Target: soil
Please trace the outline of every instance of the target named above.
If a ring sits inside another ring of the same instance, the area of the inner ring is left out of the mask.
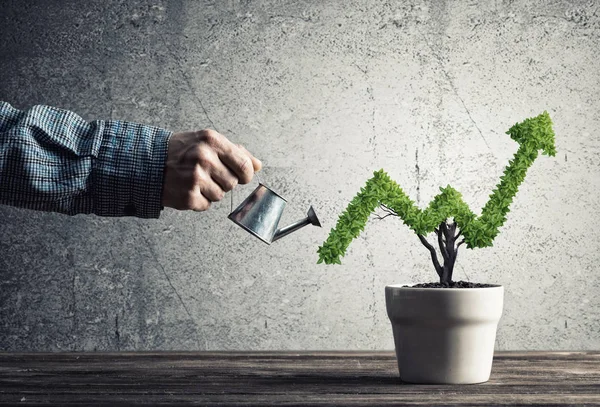
[[[411,286],[405,286],[403,287],[422,288],[484,288],[497,287],[497,285],[480,283],[476,283],[463,281],[453,281],[449,283],[442,283],[437,282],[425,283],[418,284]]]

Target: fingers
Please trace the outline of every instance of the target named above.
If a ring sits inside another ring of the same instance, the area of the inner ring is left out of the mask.
[[[246,148],[239,144],[235,145],[242,150],[245,154],[249,156],[252,162],[254,170],[254,172],[259,172],[262,168],[262,162],[252,155]]]
[[[208,199],[214,202],[221,199],[223,194],[233,189],[238,183],[238,178],[220,159],[217,152],[208,145],[202,145],[197,148],[196,178],[193,185],[199,185],[202,192]]]
[[[171,188],[165,188],[163,196],[163,205],[166,207],[170,207],[179,210],[183,210],[204,211],[209,209],[212,203],[202,194],[198,188],[188,190],[184,189],[168,190]]]
[[[230,171],[229,168],[224,165],[215,166],[212,170],[211,177],[214,182],[220,187],[223,192],[228,192],[235,188],[238,183],[238,179],[235,174]]]
[[[205,211],[209,209],[212,203],[202,194],[198,192],[199,193],[195,193],[191,196],[191,200],[188,203],[184,208],[177,208],[180,209],[189,209],[195,211]]]
[[[225,137],[217,133],[219,137],[215,149],[220,159],[237,178],[240,184],[247,184],[252,180],[254,173],[262,168],[262,163],[251,154],[248,150],[241,146],[234,144]]]
[[[223,192],[220,187],[213,182],[206,182],[199,185],[197,185],[193,190],[189,192],[187,198],[184,202],[184,204],[176,209],[184,210],[205,211],[211,207],[212,202],[220,201],[223,197]]]
[[[231,145],[226,152],[222,152],[219,156],[221,160],[236,176],[240,184],[247,184],[252,180],[254,173],[253,165],[251,159],[236,146],[235,145]]]
[[[217,202],[224,198],[225,191],[221,185],[215,181],[215,177],[221,179],[221,177],[227,177],[222,175],[226,170],[223,165],[214,164],[208,165],[205,168],[200,165],[196,165],[193,176],[193,189],[211,202]],[[205,159],[205,162],[211,162],[211,159]],[[215,170],[220,167],[222,167],[220,171]],[[228,181],[220,181],[225,184]]]

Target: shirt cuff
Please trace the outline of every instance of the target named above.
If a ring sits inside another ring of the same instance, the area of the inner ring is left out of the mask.
[[[158,218],[163,208],[162,201],[164,168],[167,156],[168,144],[172,132],[156,127],[121,121],[104,121],[103,140],[98,158],[95,162],[93,181],[95,209],[96,214],[102,216],[133,216],[141,218]]]

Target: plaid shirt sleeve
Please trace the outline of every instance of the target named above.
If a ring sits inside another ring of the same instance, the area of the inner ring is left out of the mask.
[[[29,209],[58,212],[70,215],[82,213],[93,213],[100,216],[134,216],[142,218],[158,218],[161,211],[163,174],[167,153],[167,144],[172,133],[156,127],[121,121],[99,121],[87,122],[73,112],[47,106],[37,105],[25,111],[17,110],[8,103],[0,101],[0,203]]]

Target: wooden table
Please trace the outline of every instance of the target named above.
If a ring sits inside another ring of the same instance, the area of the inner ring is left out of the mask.
[[[145,353],[0,353],[0,405],[12,404],[25,405],[37,404],[78,405],[185,404],[231,406],[309,405],[314,406],[341,405],[399,405],[454,406],[545,405],[600,406],[600,352],[501,352],[496,354],[490,382],[477,385],[412,385],[399,382],[394,353],[386,352],[178,352]]]

